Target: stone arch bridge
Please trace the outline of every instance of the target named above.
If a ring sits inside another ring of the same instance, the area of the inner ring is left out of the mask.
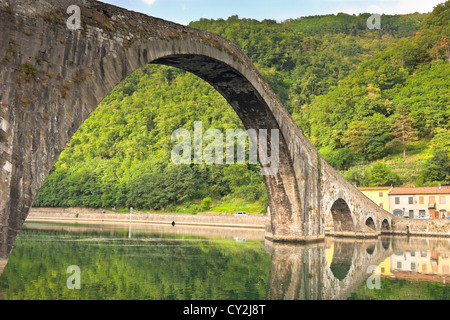
[[[376,236],[384,226],[389,229],[393,216],[368,199],[327,164],[305,136],[247,56],[233,43],[216,35],[91,0],[2,0],[0,4],[0,257],[6,261],[37,194],[54,163],[72,136],[105,96],[132,72],[148,63],[160,64],[177,67],[193,73],[211,84],[232,106],[247,129],[279,129],[279,168],[276,174],[264,176],[271,215],[271,224],[266,235],[274,241],[306,241],[323,239],[327,213],[331,212],[336,223],[335,232],[353,236]],[[73,11],[66,10],[73,4],[80,8],[80,29],[73,30],[66,24]]]

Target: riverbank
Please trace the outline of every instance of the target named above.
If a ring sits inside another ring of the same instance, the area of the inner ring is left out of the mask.
[[[133,224],[148,224],[171,225],[174,221],[176,225],[235,228],[243,228],[264,230],[266,225],[270,225],[270,217],[263,214],[248,214],[245,216],[236,216],[232,213],[199,213],[194,215],[190,214],[157,214],[133,213],[131,219]],[[82,208],[32,208],[26,221],[76,222],[91,223],[114,223],[129,224],[130,220],[130,215],[126,213],[117,213],[110,211],[96,209]],[[377,234],[407,236],[450,237],[450,222],[448,219],[442,220],[425,220],[395,219],[390,229]],[[336,232],[331,228],[326,228],[325,235],[339,237],[359,237],[354,233]],[[361,235],[364,237],[368,235]]]
[[[188,214],[151,214],[133,213],[131,217],[132,224],[158,224],[169,225],[175,222],[176,225],[189,225],[240,228],[264,229],[266,224],[270,221],[268,216],[261,214],[248,214],[245,216],[236,216],[231,213],[199,213],[194,215]],[[26,221],[41,221],[64,222],[91,222],[114,223],[130,223],[130,214],[112,212],[103,210],[84,208],[32,208]]]

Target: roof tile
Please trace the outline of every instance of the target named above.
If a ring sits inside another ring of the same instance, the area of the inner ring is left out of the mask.
[[[394,187],[389,193],[389,195],[403,195],[410,194],[408,195],[419,194],[450,194],[450,186],[435,186],[431,187]]]

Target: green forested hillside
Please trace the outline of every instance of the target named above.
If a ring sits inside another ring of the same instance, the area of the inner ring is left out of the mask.
[[[405,179],[382,164],[368,169],[354,169],[354,165],[376,161],[393,154],[402,154],[402,138],[407,134],[406,154],[428,150],[429,160],[419,164],[420,174],[414,178],[419,183],[445,182],[450,174],[448,163],[449,143],[449,31],[449,0],[427,15],[417,14],[381,17],[382,30],[369,30],[366,26],[368,14],[356,16],[342,14],[309,17],[281,22],[244,19],[233,16],[226,20],[202,20],[191,23],[193,27],[218,33],[239,45],[256,65],[299,125],[329,163],[339,170],[351,169],[344,173],[350,181],[367,185],[402,184]],[[193,121],[202,121],[204,131],[211,127],[221,130],[243,127],[232,109],[213,88],[195,76],[173,68],[152,65],[140,69],[115,88],[77,132],[56,163],[39,194],[34,206],[133,207],[144,210],[191,212],[210,209],[210,198],[231,201],[237,197],[258,204],[263,211],[267,201],[263,181],[257,165],[173,165],[170,160],[170,153],[175,143],[170,140],[174,129],[183,128],[193,131]],[[390,179],[375,179],[381,174]],[[401,131],[396,123],[408,129]],[[427,149],[429,142],[434,146]]]
[[[450,64],[449,24],[450,16],[450,1],[438,7],[424,19],[420,30],[413,36],[404,38],[360,64],[356,70],[334,87],[325,95],[315,97],[303,110],[302,117],[307,119],[305,131],[309,132],[309,137],[329,163],[339,169],[346,169],[355,164],[377,160],[398,153],[399,147],[405,139],[404,163],[409,150],[416,153],[418,148],[432,158],[444,148],[448,155],[449,148],[442,147],[441,141],[449,139],[450,119],[449,94]],[[414,184],[429,182],[449,183],[448,157],[440,160],[443,164],[441,172],[427,172],[433,160],[411,163],[415,170]],[[353,182],[363,185],[378,185],[379,181],[370,181],[368,171],[358,177],[353,170],[347,177]],[[399,176],[383,183],[401,184],[407,178]]]

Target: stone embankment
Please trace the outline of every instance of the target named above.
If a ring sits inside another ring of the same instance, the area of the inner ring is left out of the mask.
[[[230,213],[200,213],[195,215],[185,214],[157,214],[133,213],[131,218],[133,223],[167,224],[168,225],[174,222],[178,225],[217,226],[223,227],[242,228],[251,228],[264,229],[267,222],[269,222],[269,217],[259,214],[248,214],[245,216],[236,216]],[[74,222],[72,221],[84,222],[129,223],[130,219],[130,215],[126,213],[118,213],[98,209],[76,208],[32,208],[26,221],[42,221],[65,222]]]
[[[266,225],[270,224],[270,216],[259,214],[248,214],[245,216],[236,216],[232,213],[199,213],[195,215],[187,214],[158,214],[132,213],[132,223],[171,225],[173,221],[178,225],[193,226],[241,228],[264,229]],[[32,208],[26,221],[78,222],[89,223],[101,222],[104,223],[129,223],[131,216],[127,213],[117,213],[100,209],[76,208]],[[377,234],[394,235],[398,235],[450,237],[450,219],[431,219],[425,220],[395,219],[390,230],[386,230]],[[339,237],[344,237],[347,235],[333,231],[333,228],[326,228],[325,235]],[[352,237],[358,237],[359,234],[352,233]],[[367,237],[367,235],[359,235],[360,237]]]
[[[450,219],[425,219],[423,220],[402,218],[395,220],[392,225],[392,230],[389,230],[391,234],[396,235],[403,235],[426,236],[450,237]]]

